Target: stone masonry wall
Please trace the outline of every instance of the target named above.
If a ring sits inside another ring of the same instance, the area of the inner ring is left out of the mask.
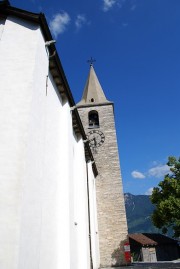
[[[96,180],[97,200],[98,223],[100,251],[100,261],[101,267],[111,266],[124,263],[123,242],[127,237],[127,225],[125,209],[121,175],[116,134],[114,118],[113,107],[112,105],[102,105],[104,106],[84,107],[78,109],[86,134],[90,131],[88,123],[88,115],[89,111],[94,110],[98,111],[99,115],[99,123],[100,125],[98,129],[104,133],[105,137],[105,142],[95,150],[92,149],[99,174]]]

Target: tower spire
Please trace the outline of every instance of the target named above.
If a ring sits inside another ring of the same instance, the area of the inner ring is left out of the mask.
[[[81,101],[77,104],[80,105],[87,105],[95,103],[95,104],[108,103],[110,103],[109,102],[106,97],[98,79],[93,66],[93,62],[95,62],[95,61],[91,56],[91,59],[87,62],[90,63],[90,69],[88,77],[83,93]]]

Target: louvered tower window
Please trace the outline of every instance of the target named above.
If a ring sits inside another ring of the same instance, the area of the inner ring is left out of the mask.
[[[89,121],[89,128],[99,128],[99,116],[97,111],[93,110],[94,111],[90,111],[88,115]]]

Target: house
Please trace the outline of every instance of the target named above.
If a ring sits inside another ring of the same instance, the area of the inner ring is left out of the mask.
[[[141,233],[133,233],[135,234],[130,234],[128,235],[130,244],[131,251],[131,255],[132,255],[134,261],[154,262],[159,261],[169,261],[179,259],[178,244],[177,240],[175,240],[166,236],[161,234]]]

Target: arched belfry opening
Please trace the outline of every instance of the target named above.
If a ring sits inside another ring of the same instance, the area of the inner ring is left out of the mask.
[[[89,128],[99,128],[99,116],[97,111],[95,110],[93,110],[89,112],[88,115],[89,124]]]

